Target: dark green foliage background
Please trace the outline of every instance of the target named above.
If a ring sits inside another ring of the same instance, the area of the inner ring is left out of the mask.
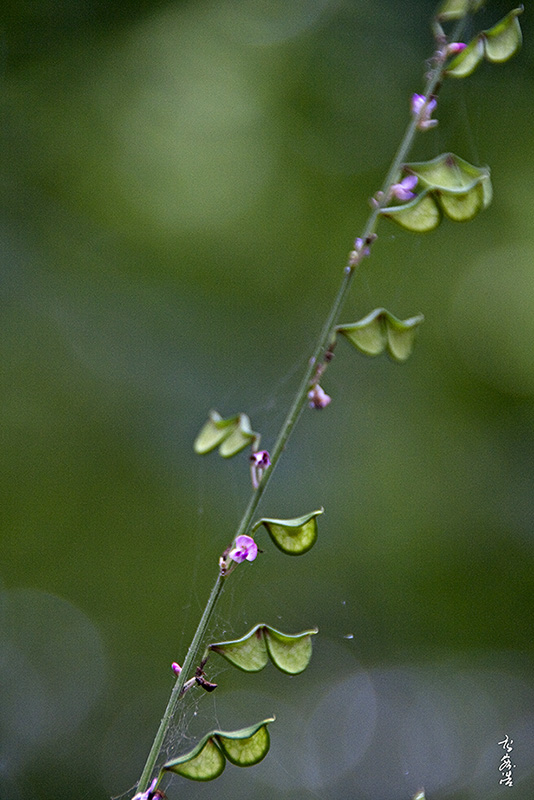
[[[2,46],[1,426],[2,528],[0,543],[2,691],[0,718],[1,800],[94,799],[124,792],[137,778],[172,683],[169,662],[181,659],[249,493],[246,455],[227,463],[215,456],[195,457],[191,445],[211,406],[226,416],[245,410],[271,447],[367,212],[367,198],[379,187],[408,118],[409,97],[422,89],[421,72],[433,46],[428,24],[434,3],[343,0],[137,2],[29,0],[4,4]],[[516,781],[525,798],[534,789],[533,644],[534,554],[534,148],[532,23],[527,9],[521,20],[526,42],[517,58],[503,66],[484,65],[467,81],[446,83],[439,104],[439,127],[417,140],[413,161],[451,150],[475,164],[490,164],[495,194],[491,208],[469,225],[443,224],[436,232],[417,238],[383,221],[375,248],[357,276],[342,321],[351,323],[382,304],[399,318],[425,313],[414,355],[406,365],[363,358],[341,341],[322,385],[334,399],[328,410],[305,413],[259,512],[266,517],[295,517],[324,505],[318,544],[302,559],[285,558],[265,537],[261,559],[241,567],[224,596],[213,635],[235,638],[260,621],[292,633],[318,624],[317,652],[305,676],[242,676],[225,667],[216,694],[199,705],[205,726],[241,727],[276,712],[272,744],[293,713],[303,719],[326,688],[364,669],[373,681],[400,668],[447,686],[480,679],[492,726],[477,728],[478,694],[460,726],[443,723],[466,759],[457,777],[438,776],[443,750],[423,759],[423,769],[400,765],[398,750],[411,738],[391,725],[373,739],[376,797],[407,799],[425,782],[429,798],[490,798],[499,794],[499,738],[516,735]],[[370,798],[374,793],[359,779],[371,766],[343,767],[352,732],[327,722],[316,731],[340,778],[292,776],[276,755],[251,771],[229,768],[216,785],[173,784],[168,797]],[[511,6],[489,1],[475,30],[491,26]],[[414,720],[419,731],[440,719],[435,707]],[[448,712],[464,711],[444,689]],[[489,762],[489,779],[474,774]]]

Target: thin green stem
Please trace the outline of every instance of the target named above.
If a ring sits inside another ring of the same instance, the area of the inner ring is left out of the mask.
[[[236,536],[246,532],[249,528],[255,511],[273,473],[277,463],[305,405],[312,378],[322,355],[328,346],[340,310],[351,282],[353,270],[346,268],[339,290],[309,362],[289,411],[283,424],[271,454],[271,466],[264,474],[257,489],[251,496],[249,503],[239,526]]]
[[[195,663],[211,617],[224,586],[224,577],[219,573],[216,580],[183,664],[181,672],[178,676],[144,767],[138,786],[138,792],[146,791],[157,760],[173,718],[176,708],[182,694],[186,679]]]
[[[257,490],[253,492],[246,510],[240,524],[236,536],[248,531],[254,513],[273,473],[277,462],[305,405],[312,378],[317,366],[321,361],[334,335],[335,329],[345,298],[350,287],[355,270],[363,258],[358,258],[356,263],[350,262],[345,269],[339,289],[317,342],[307,368],[288,414],[283,424],[271,455],[271,468],[265,472]],[[396,182],[410,150],[417,132],[418,118],[413,116],[399,145],[381,189],[381,199],[368,217],[361,239],[364,243],[372,239],[381,210],[387,203],[391,186]],[[427,98],[437,92],[443,78],[445,59],[441,59],[428,76],[424,94]],[[466,22],[462,19],[456,27],[452,35],[452,41],[457,41]]]
[[[381,209],[388,203],[391,187],[397,181],[412,145],[418,129],[418,117],[412,117],[398,148],[382,186],[380,198],[368,217],[361,239],[363,244],[356,256],[352,253],[348,264],[344,269],[343,275],[338,291],[314,348],[290,409],[282,426],[271,454],[271,466],[264,473],[258,487],[253,492],[235,535],[245,534],[249,529],[255,512],[289,438],[306,404],[308,393],[318,366],[322,362],[335,334],[335,329],[343,304],[351,285],[356,268],[364,257],[364,247],[371,246],[374,239],[375,230]],[[138,793],[146,791],[187,679],[197,659],[210,619],[223,588],[226,577],[220,571],[190,646],[180,674],[176,682],[138,784]],[[435,66],[428,76],[424,94],[427,98],[438,93],[443,76],[445,62],[444,58],[438,58]],[[466,21],[462,19],[457,25],[451,37],[452,41],[458,41]]]

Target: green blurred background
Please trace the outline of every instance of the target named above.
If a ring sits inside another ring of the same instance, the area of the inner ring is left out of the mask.
[[[225,416],[245,410],[270,449],[337,287],[348,253],[368,214],[367,199],[379,187],[407,121],[410,95],[423,89],[421,73],[433,47],[428,22],[435,3],[419,0],[196,0],[192,1],[12,0],[2,8],[2,210],[1,263],[2,529],[0,543],[0,800],[95,800],[125,794],[137,779],[172,685],[171,660],[181,661],[216,574],[218,556],[231,539],[250,492],[247,458],[194,457],[191,444],[212,406]],[[237,674],[214,657],[208,676],[220,683],[214,695],[187,699],[187,715],[174,732],[184,748],[210,727],[233,728],[276,713],[270,756],[250,771],[229,767],[215,784],[191,784],[177,778],[166,791],[173,797],[403,800],[425,785],[429,800],[485,800],[502,795],[499,769],[504,735],[514,738],[514,785],[524,798],[534,794],[534,226],[533,24],[526,9],[524,50],[505,66],[484,65],[469,80],[446,83],[439,102],[439,126],[418,139],[412,161],[450,151],[492,169],[495,197],[491,207],[469,225],[446,222],[434,233],[416,237],[383,221],[376,246],[355,281],[341,321],[352,322],[382,304],[399,318],[425,313],[414,355],[405,366],[361,357],[342,342],[322,384],[334,401],[324,412],[305,412],[260,509],[264,516],[293,517],[324,505],[318,545],[302,559],[286,558],[265,539],[263,556],[233,575],[215,618],[213,637],[236,638],[262,620],[289,633],[319,625],[314,657],[305,675],[290,679],[271,668],[256,676]],[[512,6],[496,0],[481,12],[473,31],[489,27]]]

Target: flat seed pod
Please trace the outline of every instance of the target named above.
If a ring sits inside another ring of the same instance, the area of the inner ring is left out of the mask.
[[[479,183],[489,178],[490,173],[488,167],[476,167],[453,153],[448,152],[441,154],[435,158],[425,162],[417,162],[409,163],[404,166],[404,171],[409,174],[417,175],[419,185],[431,190],[439,190],[443,192],[467,192]]]
[[[438,224],[443,213],[454,221],[467,221],[473,218],[492,201],[492,192],[489,167],[477,167],[452,153],[445,153],[429,161],[404,164],[403,173],[407,175],[416,175],[419,185],[424,191],[408,204],[384,209],[384,214],[411,231],[425,231]],[[436,206],[433,211],[431,205]],[[435,220],[433,214],[437,214]]]
[[[418,326],[424,321],[423,315],[418,315],[403,321],[401,321],[389,314],[387,318],[387,346],[389,355],[396,361],[401,362],[406,361],[413,351],[414,344]]]
[[[437,199],[445,215],[454,221],[462,222],[472,220],[484,207],[484,203],[485,199],[483,186],[481,182],[467,192],[459,193],[436,192]]]
[[[378,308],[356,323],[337,326],[336,333],[342,334],[353,346],[366,355],[376,356],[386,352],[396,361],[403,362],[409,357],[413,349],[417,327],[425,320],[421,314],[405,320],[400,320],[383,308]]]
[[[232,664],[246,672],[257,672],[264,668],[268,662],[269,656],[265,642],[262,625],[258,625],[240,639],[231,641],[210,644],[209,649],[220,654]]]
[[[265,636],[268,651],[274,664],[283,672],[293,675],[298,674],[305,670],[311,660],[312,652],[312,635],[317,634],[317,629],[304,632],[300,634],[291,636],[280,632],[274,629],[266,627]]]
[[[438,19],[445,22],[458,19],[462,19],[469,12],[473,13],[484,4],[485,0],[444,0],[437,14]]]
[[[316,517],[324,512],[322,508],[298,518],[286,520],[261,518],[252,528],[253,532],[262,525],[266,528],[272,540],[279,549],[290,555],[300,555],[310,550],[317,538],[317,526]]]
[[[471,75],[484,57],[491,63],[502,63],[510,59],[520,48],[522,44],[522,32],[518,18],[524,9],[522,5],[510,12],[493,27],[481,32],[468,44],[466,48],[451,60],[445,72],[446,76],[461,78]]]
[[[230,433],[228,437],[224,439],[219,448],[220,455],[226,458],[233,456],[252,444],[255,440],[259,441],[259,435],[253,432],[251,428],[248,416],[241,413],[238,417],[238,423]]]
[[[438,226],[441,220],[441,212],[432,195],[427,191],[423,191],[408,203],[402,205],[383,208],[380,212],[381,215],[387,217],[406,229],[418,233],[429,232]]]
[[[337,326],[336,332],[343,335],[361,352],[369,356],[376,356],[381,354],[385,351],[388,342],[387,331],[384,318],[385,309],[380,308],[375,310],[358,322],[348,325]]]
[[[224,769],[226,758],[235,765],[244,767],[256,764],[263,759],[269,750],[270,740],[266,725],[275,720],[273,716],[249,727],[234,731],[213,731],[209,733],[189,752],[164,764],[162,772],[168,771],[193,780],[202,781],[212,780],[220,775]]]
[[[263,759],[269,750],[270,742],[269,733],[265,721],[256,732],[245,738],[228,735],[219,734],[217,738],[222,750],[229,761],[237,766],[243,767],[255,765]]]
[[[245,671],[250,672],[260,671],[267,663],[270,657],[275,667],[288,674],[299,674],[308,666],[312,653],[312,641],[311,637],[317,633],[317,629],[312,629],[293,635],[283,633],[265,624],[258,624],[241,639],[211,644],[208,649],[217,652],[235,666]]]
[[[194,445],[195,452],[199,454],[206,454],[216,448],[230,433],[236,425],[236,418],[225,420],[215,411],[211,411],[208,420],[202,428],[195,440]]]
[[[523,5],[513,10],[505,17],[489,30],[483,32],[485,43],[485,55],[488,61],[495,63],[503,63],[512,57],[520,48],[522,44],[522,33],[518,18],[523,11]]]
[[[248,416],[242,413],[224,420],[216,411],[211,411],[208,419],[196,438],[194,444],[194,449],[197,454],[207,454],[219,446],[219,454],[226,458],[233,456],[254,443],[258,448],[260,440],[260,435],[252,430]]]
[[[166,763],[163,767],[163,771],[169,771],[190,779],[200,781],[206,781],[215,779],[222,773],[225,767],[225,756],[212,738],[213,734],[209,734],[190,752],[180,757]]]
[[[472,40],[463,51],[462,51],[451,60],[445,72],[447,76],[458,78],[462,78],[467,77],[473,73],[484,57],[484,43],[482,37],[479,35]]]

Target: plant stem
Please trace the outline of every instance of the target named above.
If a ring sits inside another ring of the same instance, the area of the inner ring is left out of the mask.
[[[253,492],[235,535],[241,535],[249,530],[252,518],[289,438],[306,404],[309,389],[318,366],[322,361],[334,335],[336,325],[355,272],[364,255],[360,249],[360,256],[350,259],[346,267],[336,296],[315,346],[307,367],[271,454],[271,467],[265,471],[257,489]],[[212,614],[224,586],[225,576],[219,573],[190,646],[180,674],[177,679],[138,784],[138,792],[145,792],[147,788],[188,676],[196,661]],[[418,118],[412,117],[399,146],[383,184],[381,197],[368,217],[361,239],[371,246],[381,209],[388,204],[391,186],[396,182],[413,143],[418,127]],[[446,57],[440,58],[428,76],[424,94],[427,98],[438,93],[442,81]],[[461,19],[452,34],[451,41],[458,41],[465,24],[465,19]]]
[[[303,378],[271,454],[271,467],[264,474],[257,489],[252,495],[236,535],[244,534],[248,529],[254,513],[288,439],[305,405],[313,374],[321,361],[331,341],[346,296],[351,284],[355,269],[362,259],[355,264],[350,262],[345,269],[339,289],[316,345]],[[382,197],[368,217],[361,239],[365,242],[374,234],[381,208],[387,205],[389,192],[392,185],[396,182],[410,150],[417,132],[418,119],[414,116],[408,125],[382,186]],[[428,98],[438,91],[443,77],[445,58],[436,65],[428,76],[424,94]],[[453,42],[458,39],[465,24],[464,20],[460,20],[452,35]]]
[[[138,785],[138,792],[144,792],[147,788],[158,757],[164,743],[165,737],[170,726],[178,703],[182,695],[182,691],[187,678],[196,660],[212,614],[224,586],[224,577],[220,572],[216,580],[196,631],[187,653],[181,672],[178,676],[150,751]]]

